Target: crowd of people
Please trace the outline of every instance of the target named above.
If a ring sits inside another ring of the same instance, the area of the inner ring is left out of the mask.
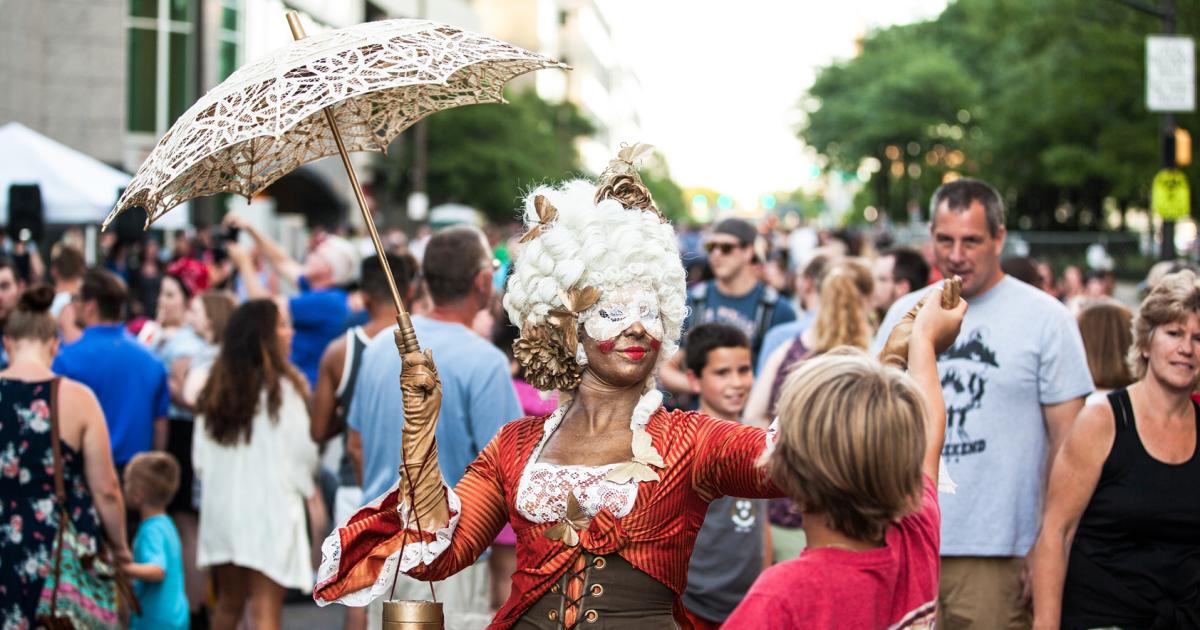
[[[931,198],[928,243],[881,247],[858,234],[729,219],[677,236],[648,197],[585,181],[539,188],[527,197],[523,224],[486,230],[462,225],[389,242],[384,262],[354,239],[318,229],[299,260],[252,222],[232,213],[221,226],[159,243],[108,243],[103,261],[90,268],[71,234],[52,247],[45,267],[0,260],[0,321],[4,333],[0,409],[0,628],[38,628],[48,577],[57,583],[56,534],[68,527],[87,553],[102,553],[135,582],[134,628],[278,628],[288,591],[313,592],[319,603],[346,603],[344,628],[379,628],[383,599],[427,599],[433,581],[449,628],[511,627],[715,627],[1180,628],[1200,628],[1200,459],[1195,455],[1200,408],[1192,399],[1200,376],[1200,279],[1187,265],[1168,263],[1151,272],[1136,310],[1115,300],[1111,271],[1053,270],[1035,259],[1004,257],[1005,215],[1000,195],[983,181],[964,179],[944,185]],[[394,278],[425,355],[400,355],[389,275]],[[423,415],[413,392],[423,392],[435,413]],[[397,475],[415,465],[429,475]]]

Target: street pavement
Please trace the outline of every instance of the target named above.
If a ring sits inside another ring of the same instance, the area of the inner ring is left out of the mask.
[[[343,626],[344,612],[345,608],[340,605],[332,605],[322,608],[317,606],[311,599],[303,600],[289,600],[284,604],[282,622],[282,630],[341,630]]]

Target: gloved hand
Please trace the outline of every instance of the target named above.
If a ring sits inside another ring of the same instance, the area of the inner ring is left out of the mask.
[[[909,343],[917,315],[933,291],[928,291],[901,319],[892,330],[879,356],[881,362],[903,369],[907,368]],[[955,309],[961,298],[961,278],[956,276],[945,281],[941,291],[942,308],[948,310]],[[933,340],[935,350],[939,355],[953,344],[955,335]]]
[[[439,467],[435,434],[441,403],[441,386],[431,352],[427,349],[423,352],[411,352],[402,355],[402,367],[400,385],[403,394],[404,424],[402,431],[402,463],[400,471],[400,484],[401,500],[410,506],[410,523],[419,524],[422,530],[431,531],[445,526],[449,520],[449,513],[442,475]],[[401,338],[397,332],[398,347]]]

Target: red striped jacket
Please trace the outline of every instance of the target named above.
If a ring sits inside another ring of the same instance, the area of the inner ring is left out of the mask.
[[[660,407],[645,426],[664,462],[659,481],[641,482],[632,511],[623,518],[615,518],[606,509],[592,519],[587,529],[579,533],[580,545],[572,547],[542,535],[553,524],[528,522],[513,506],[522,473],[542,435],[546,416],[524,418],[507,424],[472,463],[454,490],[462,502],[462,511],[449,548],[429,565],[419,565],[407,573],[414,578],[440,580],[469,566],[490,546],[505,523],[510,521],[517,536],[517,567],[509,600],[499,610],[490,628],[509,629],[553,584],[584,550],[599,555],[615,553],[676,592],[675,616],[683,627],[689,627],[678,598],[686,588],[688,561],[710,500],[725,495],[749,498],[772,498],[780,496],[757,463],[766,445],[766,430],[715,419],[695,412],[668,412]],[[379,502],[359,511],[338,533],[341,545],[335,573],[318,583],[313,596],[329,602],[372,585],[381,572],[388,557],[398,553],[404,542],[412,542],[413,533],[404,534],[397,510],[398,493],[394,491]]]

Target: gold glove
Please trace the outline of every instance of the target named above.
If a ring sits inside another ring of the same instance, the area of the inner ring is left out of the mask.
[[[446,526],[449,521],[449,513],[442,475],[439,467],[435,434],[442,396],[440,382],[431,352],[427,349],[423,352],[411,352],[403,354],[400,384],[403,396],[404,424],[402,431],[402,463],[400,471],[400,483],[401,501],[410,505],[414,523],[426,532]],[[401,340],[397,332],[398,347]]]
[[[908,349],[913,327],[917,314],[924,304],[928,296],[928,292],[917,304],[905,314],[892,330],[879,356],[879,360],[885,364],[890,365],[903,369],[907,369]],[[945,281],[942,290],[941,306],[945,309],[952,309],[956,307],[961,297],[961,278],[956,276]],[[940,355],[954,342],[954,336],[947,339],[935,339],[935,352]]]

